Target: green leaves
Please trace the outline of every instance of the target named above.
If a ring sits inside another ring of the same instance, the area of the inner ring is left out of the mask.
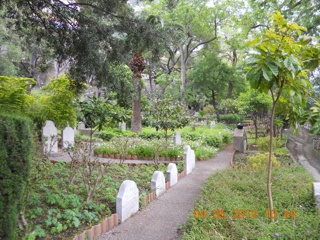
[[[295,23],[291,23],[284,19],[280,12],[276,12],[271,17],[273,24],[262,36],[262,38],[255,39],[249,43],[252,47],[254,51],[246,62],[248,71],[246,77],[250,82],[252,87],[265,92],[272,89],[277,95],[284,91],[293,91],[298,90],[300,95],[302,91],[304,95],[308,92],[309,85],[305,83],[306,79],[305,69],[303,69],[303,62],[309,57],[305,52],[308,47],[306,41],[295,40],[299,34],[297,30],[303,31],[305,29],[299,26]],[[303,91],[300,90],[302,87]]]
[[[318,99],[318,101],[314,103],[312,107],[308,110],[305,111],[302,116],[300,121],[301,123],[310,122],[312,126],[312,128],[310,132],[315,135],[316,134],[320,132],[320,102]]]
[[[172,98],[168,97],[165,98],[154,103],[154,108],[152,112],[152,120],[151,125],[157,129],[162,129],[166,132],[167,130],[171,130],[174,131],[174,129],[181,128],[185,126],[188,122],[189,121],[186,115],[187,111],[185,110],[183,105],[179,102],[174,102]]]
[[[263,76],[267,81],[271,81],[272,79],[272,71],[270,71],[270,69],[268,67],[264,66],[262,68]]]
[[[27,105],[28,105],[28,96],[27,92],[30,87],[35,84],[34,80],[30,78],[18,78],[14,77],[0,76],[0,112],[10,113],[17,112],[21,113],[25,113]]]
[[[276,66],[273,64],[269,62],[267,63],[268,67],[271,71],[274,76],[278,76],[279,71],[277,66]]]

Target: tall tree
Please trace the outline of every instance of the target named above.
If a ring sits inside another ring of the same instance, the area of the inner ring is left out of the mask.
[[[0,4],[6,13],[6,17],[12,19],[11,26],[15,27],[16,31],[22,35],[26,29],[35,37],[35,44],[43,41],[54,50],[53,54],[58,61],[58,65],[61,65],[65,60],[69,60],[71,69],[70,73],[77,82],[85,82],[91,79],[97,82],[106,78],[108,71],[104,71],[110,60],[116,59],[120,59],[124,61],[123,57],[128,55],[119,43],[118,36],[124,33],[129,26],[123,24],[125,19],[132,17],[133,11],[127,3],[127,1],[108,0],[98,1],[93,0],[85,1],[73,1],[47,0],[41,1],[33,0],[29,1],[21,0],[16,0],[12,1],[0,1]]]
[[[217,120],[220,121],[219,113],[218,108],[218,100],[225,97],[225,93],[227,89],[229,79],[234,78],[234,69],[228,65],[220,58],[214,53],[210,53],[206,52],[196,63],[195,67],[190,71],[190,75],[188,75],[192,81],[191,85],[193,89],[197,89],[207,96],[214,108],[217,114]]]
[[[272,162],[273,148],[273,126],[275,110],[281,96],[296,96],[292,99],[300,99],[294,103],[296,106],[305,104],[311,85],[307,77],[306,61],[310,60],[310,53],[314,52],[313,46],[310,46],[311,39],[301,36],[302,31],[307,30],[295,23],[289,22],[278,11],[271,15],[271,23],[270,28],[263,33],[262,37],[257,38],[249,43],[252,48],[251,57],[247,60],[248,68],[247,78],[250,82],[252,87],[258,89],[263,92],[270,92],[272,99],[272,107],[270,119],[270,124],[269,161],[268,170],[267,189],[269,200],[269,213],[274,212],[271,185]],[[293,102],[291,98],[289,104]],[[272,223],[274,220],[271,215]]]
[[[132,112],[131,127],[131,131],[136,132],[142,131],[141,103],[142,83],[142,73],[146,66],[143,54],[148,51],[153,55],[158,55],[159,46],[163,41],[161,25],[157,24],[159,17],[155,16],[150,16],[146,18],[140,17],[130,20],[127,24],[132,26],[130,31],[127,32],[124,43],[127,48],[131,50],[132,57],[128,65],[133,73],[132,82],[133,87],[132,100]]]
[[[181,82],[180,93],[182,99],[185,99],[185,91],[187,82],[186,77],[189,62],[192,54],[202,47],[204,45],[217,39],[218,15],[214,10],[214,9],[207,6],[207,1],[200,1],[196,0],[190,1],[179,1],[175,2],[162,0],[153,5],[148,11],[152,14],[160,15],[164,20],[165,28],[169,30],[171,34],[171,41],[168,41],[166,45],[167,53],[166,57],[167,61],[165,65],[167,74],[177,69],[180,73]]]

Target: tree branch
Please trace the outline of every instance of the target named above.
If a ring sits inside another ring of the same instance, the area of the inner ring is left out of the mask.
[[[199,43],[194,46],[196,47],[194,47],[190,50],[190,54],[187,53],[187,55],[190,55],[194,50],[200,46],[213,41],[216,39],[217,39],[217,19],[215,14],[214,27],[214,37],[213,37],[210,39],[203,41],[202,41]],[[188,56],[187,57],[188,59]]]
[[[256,25],[252,25],[250,28],[250,30],[260,27],[267,27],[265,28],[269,29],[269,26],[264,24],[260,24]]]

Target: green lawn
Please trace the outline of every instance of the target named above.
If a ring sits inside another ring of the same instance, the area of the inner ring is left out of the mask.
[[[181,239],[300,239],[320,239],[320,212],[315,209],[314,201],[312,195],[312,182],[314,181],[308,172],[301,166],[293,165],[291,166],[274,168],[272,176],[272,183],[274,207],[276,214],[274,223],[270,223],[270,220],[266,216],[266,211],[268,208],[267,187],[266,183],[267,175],[266,170],[230,169],[219,172],[209,178],[203,187],[202,194],[198,199],[194,209],[190,214],[189,221],[182,226],[183,234]]]

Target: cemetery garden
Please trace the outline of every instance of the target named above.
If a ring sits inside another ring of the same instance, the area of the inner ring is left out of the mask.
[[[192,201],[198,197],[185,223],[171,228],[182,239],[320,239],[320,183],[319,170],[302,167],[287,148],[289,136],[300,136],[302,127],[306,137],[299,146],[301,150],[305,143],[311,144],[316,156],[320,156],[320,72],[319,15],[320,3],[316,1],[190,0],[129,1],[107,0],[0,1],[0,240],[65,239],[80,240],[98,238],[119,224],[123,224],[134,215],[160,201],[162,195],[193,178],[207,183],[193,187]],[[303,153],[298,157],[307,164],[308,160]],[[233,157],[224,158],[220,153]]]
[[[41,152],[40,148],[46,148],[42,155],[37,156],[38,160],[32,162],[32,169],[26,187],[26,196],[21,224],[28,223],[28,228],[33,230],[30,234],[22,230],[19,234],[20,238],[29,239],[34,237],[41,238],[71,238],[76,235],[116,213],[116,200],[121,184],[126,180],[131,180],[135,182],[139,191],[138,206],[142,208],[148,203],[144,200],[147,195],[158,188],[149,187],[155,171],[159,171],[166,176],[168,171],[168,164],[174,162],[177,169],[177,174],[187,170],[184,161],[185,155],[184,145],[190,145],[194,150],[194,160],[207,160],[213,157],[220,148],[231,142],[231,131],[222,124],[218,124],[212,128],[207,126],[187,127],[180,130],[183,142],[182,144],[179,132],[168,131],[169,140],[165,139],[164,133],[151,128],[145,128],[140,134],[134,134],[129,131],[109,128],[96,133],[91,139],[81,134],[81,128],[77,134],[72,133],[73,129],[68,127],[62,131],[62,138],[58,138],[58,132],[54,125],[51,121],[47,121],[42,132],[46,141],[38,146],[37,153]],[[69,161],[49,161],[53,152],[57,153],[62,151],[69,154]],[[139,164],[129,164],[132,159],[148,160],[151,163]],[[113,137],[105,139],[106,131]],[[113,159],[120,159],[119,163],[113,163]],[[91,152],[88,148],[90,145],[95,146]],[[178,133],[180,140],[175,143]],[[100,162],[102,156],[107,161]],[[70,129],[72,137],[70,139]]]

